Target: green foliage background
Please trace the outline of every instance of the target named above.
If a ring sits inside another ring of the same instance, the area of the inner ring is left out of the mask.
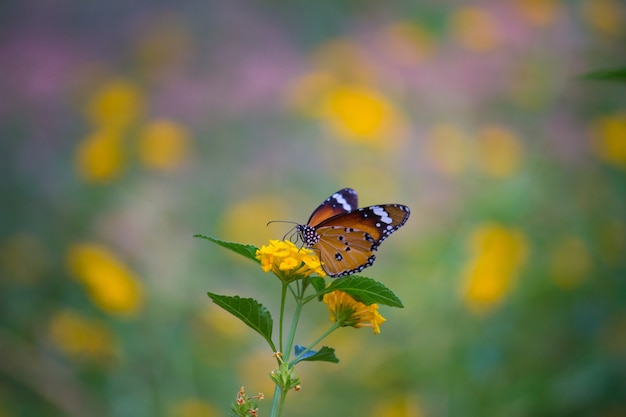
[[[359,1],[237,2],[3,2],[0,11],[0,241],[0,416],[225,416],[240,386],[271,396],[273,357],[258,335],[211,304],[206,292],[255,298],[275,314],[281,284],[254,264],[193,236],[198,233],[258,246],[287,233],[289,225],[265,224],[271,220],[306,221],[312,210],[333,191],[349,185],[359,192],[361,204],[402,203],[413,209],[408,223],[381,247],[376,264],[363,273],[385,284],[401,298],[405,309],[380,308],[387,321],[377,337],[366,329],[342,329],[328,339],[341,363],[300,363],[303,391],[289,398],[284,415],[445,416],[626,415],[626,86],[622,81],[626,6],[618,0],[554,1],[480,1],[362,2]],[[300,335],[319,334],[329,323],[323,304],[307,309]]]

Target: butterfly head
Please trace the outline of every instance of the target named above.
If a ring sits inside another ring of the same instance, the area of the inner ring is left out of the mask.
[[[320,236],[317,232],[315,228],[307,225],[297,225],[296,228],[299,237],[306,247],[310,248],[317,244],[320,240]]]

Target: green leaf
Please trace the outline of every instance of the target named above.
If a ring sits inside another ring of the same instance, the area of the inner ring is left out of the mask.
[[[326,284],[324,278],[318,277],[311,277],[310,280],[311,285],[312,285],[318,294],[320,294],[318,298],[320,302],[322,300],[323,292],[322,292],[325,288]]]
[[[253,245],[246,245],[232,242],[228,242],[224,241],[208,236],[200,234],[195,234],[194,237],[205,239],[231,250],[241,255],[258,263],[260,262],[256,257],[256,251],[259,249]]]
[[[302,361],[322,361],[334,363],[338,363],[339,359],[335,355],[335,349],[324,346],[318,351],[311,350],[301,357],[295,361],[294,361],[292,365]],[[296,344],[295,348],[295,352],[296,356],[302,353],[305,348]]]
[[[244,322],[244,323],[264,337],[274,351],[277,351],[271,339],[272,333],[273,321],[270,313],[262,304],[251,298],[242,298],[238,296],[230,296],[220,295],[209,292],[208,295],[212,301]]]
[[[615,81],[619,81],[626,82],[626,67],[614,69],[604,70],[598,70],[583,74],[580,78],[587,80]]]
[[[382,284],[370,278],[352,275],[351,276],[334,280],[331,284],[320,292],[317,296],[337,290],[347,293],[356,300],[365,304],[370,305],[375,303],[395,307],[403,307],[401,300],[390,290]]]

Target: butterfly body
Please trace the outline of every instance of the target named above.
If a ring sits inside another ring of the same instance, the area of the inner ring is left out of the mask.
[[[324,269],[329,276],[337,277],[350,275],[359,272],[372,265],[376,257],[373,253],[387,237],[404,225],[410,214],[410,209],[406,206],[398,204],[387,204],[358,208],[358,201],[356,192],[349,188],[345,188],[333,194],[314,210],[306,225],[298,225],[296,229],[305,246],[318,252]]]

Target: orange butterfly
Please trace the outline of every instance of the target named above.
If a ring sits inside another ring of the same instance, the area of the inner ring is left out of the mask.
[[[313,211],[306,225],[297,225],[296,229],[299,236],[305,246],[318,252],[325,272],[331,277],[344,276],[359,272],[373,264],[375,257],[373,253],[386,238],[405,224],[410,214],[409,207],[397,204],[387,204],[358,208],[356,191],[350,188],[345,188],[338,191],[325,200],[322,204]]]

